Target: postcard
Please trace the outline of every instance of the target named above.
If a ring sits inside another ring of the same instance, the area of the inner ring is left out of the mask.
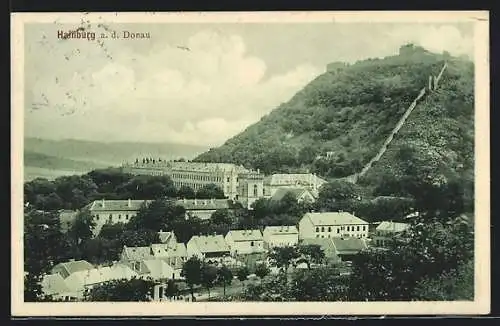
[[[12,93],[12,217],[12,316],[271,316],[456,315],[487,314],[490,308],[489,79],[489,12],[341,12],[274,12],[12,13]]]

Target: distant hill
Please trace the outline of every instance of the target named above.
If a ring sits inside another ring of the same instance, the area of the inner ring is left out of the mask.
[[[451,57],[448,53],[438,54],[429,52],[422,48],[409,44],[401,47],[399,54],[381,59],[367,59],[354,64],[336,63],[328,65],[327,72],[319,76],[286,102],[236,136],[228,140],[220,147],[211,149],[197,157],[194,161],[215,162],[228,161],[259,169],[265,173],[311,171],[327,178],[342,178],[358,172],[376,154],[403,114],[422,89],[428,85],[430,75],[437,75],[446,61],[448,67],[444,72],[437,91],[428,95],[415,109],[394,139],[382,158],[366,176],[373,179],[373,172],[382,175],[401,170],[400,163],[404,161],[403,153],[410,146],[417,151],[423,152],[434,151],[442,154],[433,157],[452,169],[460,169],[469,174],[473,168],[474,104],[474,64],[466,58]]]
[[[132,161],[139,157],[160,157],[166,159],[182,158],[191,159],[208,148],[201,146],[161,143],[119,142],[112,143],[77,140],[51,140],[26,137],[24,141],[24,152],[41,154],[62,159],[67,159],[79,161],[91,161],[93,166],[95,164],[107,165],[119,165],[126,161]]]

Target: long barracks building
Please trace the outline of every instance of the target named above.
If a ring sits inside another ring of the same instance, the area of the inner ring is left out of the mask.
[[[220,187],[228,198],[234,200],[238,199],[239,175],[252,172],[242,166],[228,163],[210,163],[188,162],[178,162],[149,159],[146,161],[137,161],[132,164],[124,164],[122,167],[123,172],[139,175],[149,175],[158,176],[165,175],[170,177],[177,188],[184,186],[188,186],[196,191],[204,186],[208,184],[214,184]]]

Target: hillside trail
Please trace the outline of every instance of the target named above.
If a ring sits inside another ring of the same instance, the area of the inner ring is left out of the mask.
[[[375,162],[378,162],[383,155],[394,138],[394,137],[404,125],[407,119],[415,108],[420,100],[428,93],[430,93],[437,89],[440,80],[448,64],[445,62],[438,76],[429,76],[429,82],[428,86],[421,89],[419,94],[411,104],[397,123],[375,156],[364,166],[360,172],[349,176],[344,179],[351,183],[355,183],[368,172]]]

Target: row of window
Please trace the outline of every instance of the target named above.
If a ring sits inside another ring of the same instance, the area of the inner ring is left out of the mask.
[[[129,220],[131,216],[128,215],[130,214],[126,214],[122,216],[121,214],[118,214],[118,220],[122,220],[122,218],[127,221]],[[113,218],[113,215],[109,213],[108,220],[111,222]],[[97,222],[98,221],[99,221],[101,217],[100,215],[96,215],[94,216]],[[105,219],[104,215],[103,217],[102,215],[103,220]]]
[[[325,235],[322,235],[316,234],[316,238],[325,238]],[[363,238],[367,236],[364,234],[360,235],[357,235],[358,238]],[[328,233],[327,238],[331,238],[332,237],[330,233],[329,235]],[[345,234],[343,235],[347,237],[352,236],[350,235],[345,235]]]
[[[348,226],[346,227],[342,226],[339,228],[337,228],[337,233],[340,233],[341,229],[343,232],[344,230],[349,231],[361,231],[361,230],[360,226]],[[316,232],[321,232],[325,232],[325,227],[321,227],[321,231],[319,227],[316,227]],[[327,232],[332,232],[332,228],[330,227],[329,226]],[[366,226],[362,226],[362,231],[366,231]]]

